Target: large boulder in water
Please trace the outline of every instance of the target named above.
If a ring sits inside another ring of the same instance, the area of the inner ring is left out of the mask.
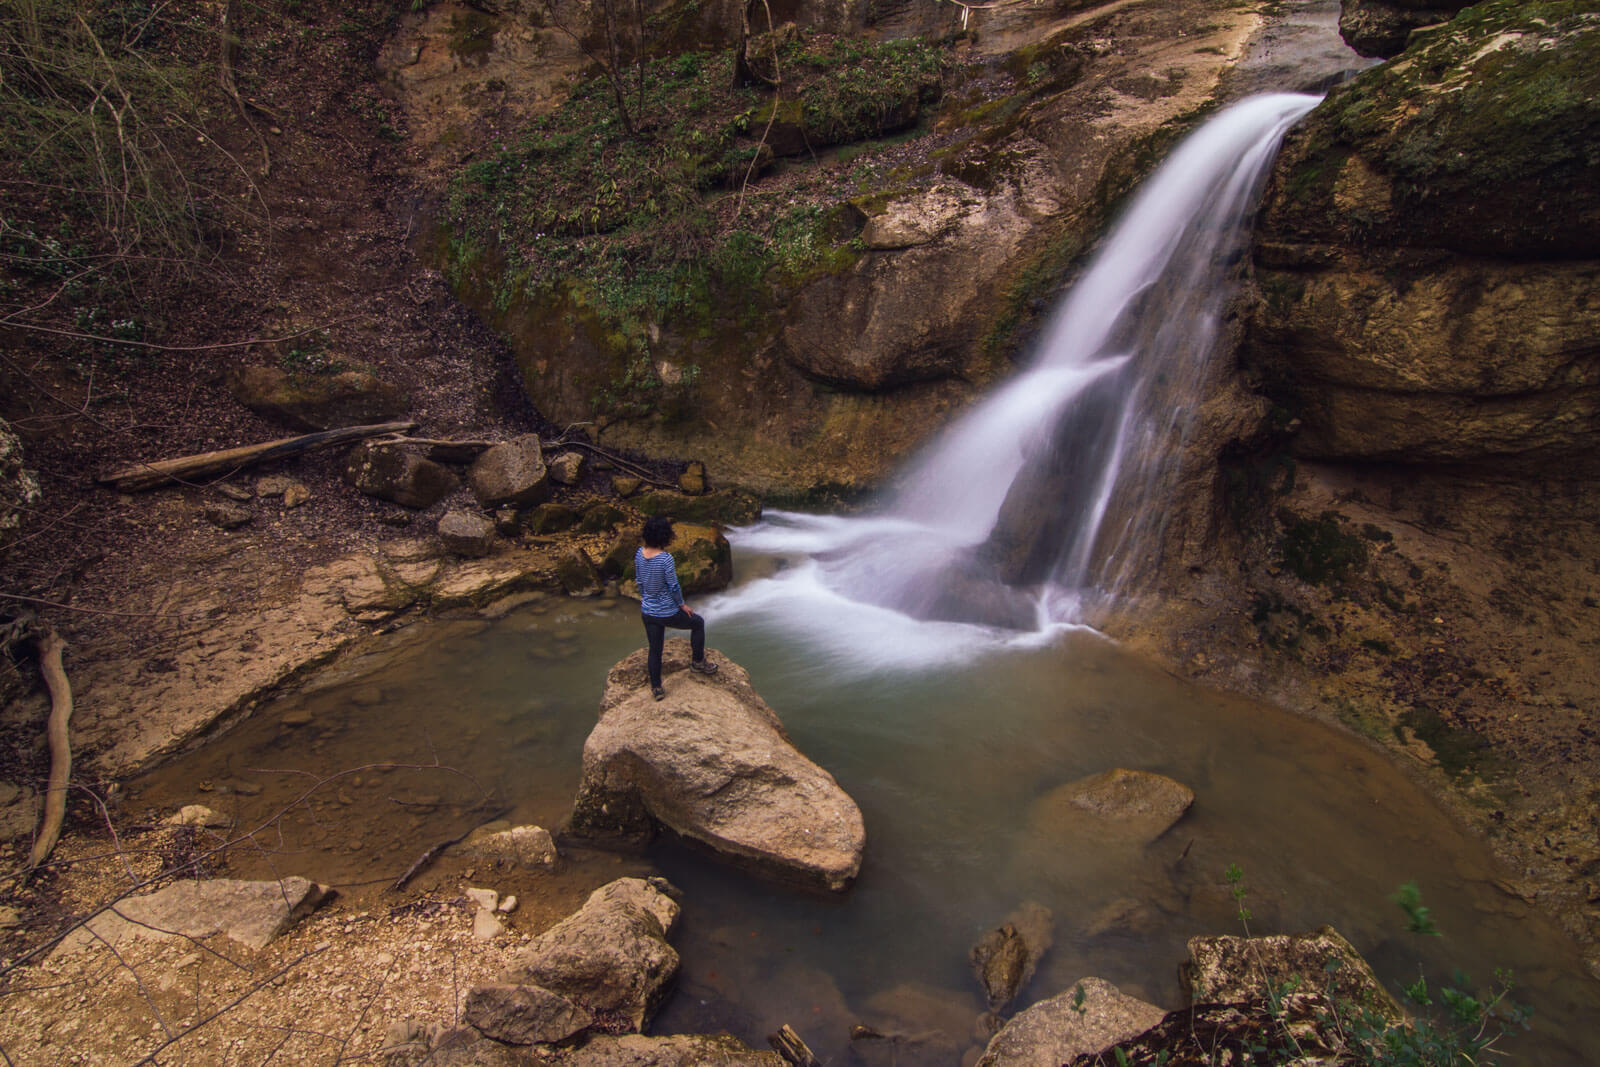
[[[1243,356],[1285,414],[1299,419],[1294,449],[1305,458],[1421,463],[1495,463],[1504,468],[1593,470],[1600,455],[1600,300],[1600,62],[1600,20],[1572,5],[1494,0],[1466,10],[1445,26],[1418,34],[1406,53],[1335,90],[1285,142],[1264,206],[1255,260],[1262,300],[1253,316]]]
[[[570,836],[643,841],[661,826],[706,848],[731,863],[779,879],[838,891],[850,886],[860,869],[865,835],[860,810],[829,773],[795,750],[775,712],[758,696],[743,668],[716,654],[719,672],[708,676],[689,671],[689,642],[676,638],[666,644],[663,665],[667,699],[654,701],[647,678],[646,649],[638,650],[615,665],[608,674],[598,722],[584,746],[582,779],[566,831]]]

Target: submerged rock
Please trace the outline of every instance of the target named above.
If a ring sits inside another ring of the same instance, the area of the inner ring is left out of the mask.
[[[974,972],[983,987],[990,1011],[1002,1012],[1031,979],[1040,959],[1053,943],[1053,917],[1049,909],[1035,902],[1024,903],[997,928],[984,935],[972,949],[970,957]]]
[[[1144,845],[1160,837],[1185,814],[1194,801],[1194,792],[1175,780],[1150,772],[1116,768],[1060,786],[1036,802],[1030,815],[1030,825],[1064,845],[1106,843]]]
[[[701,845],[735,865],[787,880],[833,890],[845,889],[859,872],[865,837],[860,810],[829,774],[795,749],[774,712],[754,690],[744,669],[721,656],[708,653],[721,669],[710,677],[688,671],[689,642],[676,638],[667,643],[662,666],[668,697],[659,703],[652,698],[646,671],[646,649],[638,650],[611,668],[601,703],[600,720],[585,743],[582,779],[566,832],[579,837],[645,840],[660,826]]]
[[[489,824],[474,830],[454,851],[462,855],[536,869],[549,869],[554,867],[558,859],[557,848],[549,832],[541,827],[531,825],[511,826],[503,822]]]

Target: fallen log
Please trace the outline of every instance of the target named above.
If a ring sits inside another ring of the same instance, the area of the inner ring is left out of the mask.
[[[121,491],[135,492],[178,481],[232,471],[262,462],[284,458],[335,445],[388,434],[406,433],[416,428],[416,422],[393,422],[332,429],[257,444],[134,465],[96,478],[99,483],[108,484]]]
[[[51,763],[42,821],[29,858],[28,869],[37,868],[48,856],[58,841],[64,817],[72,760],[68,725],[73,706],[71,688],[62,663],[62,654],[66,644],[53,627],[45,624],[39,640],[38,656],[40,668],[52,701],[47,727]]]

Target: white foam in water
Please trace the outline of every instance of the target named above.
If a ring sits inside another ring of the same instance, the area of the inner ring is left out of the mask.
[[[1172,461],[1201,399],[1204,369],[1218,343],[1218,328],[1261,185],[1283,134],[1319,100],[1303,94],[1270,94],[1247,99],[1221,112],[1181,144],[1139,192],[1087,271],[1054,312],[1035,353],[1033,366],[953,422],[899,480],[899,490],[875,513],[849,517],[770,512],[762,523],[729,534],[738,551],[785,557],[788,568],[713,600],[716,615],[804,643],[837,671],[920,670],[1052,640],[1065,628],[1084,628],[1090,605],[1112,597],[1161,531]],[[1037,606],[1033,630],[1008,629],[915,617],[905,606],[925,604],[951,575],[974,564],[974,550],[991,534],[1014,481],[1050,450],[1093,461],[1072,466],[1078,484],[1063,486],[1063,533],[1050,579],[1025,591]],[[1101,529],[1112,512],[1125,516],[1119,529]]]

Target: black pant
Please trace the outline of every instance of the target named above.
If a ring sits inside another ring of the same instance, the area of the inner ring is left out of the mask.
[[[691,615],[680,608],[672,617],[641,615],[648,642],[648,668],[650,683],[653,688],[660,688],[662,684],[662,659],[666,628],[690,630],[692,660],[699,663],[704,659],[705,639],[705,621],[699,614]]]

